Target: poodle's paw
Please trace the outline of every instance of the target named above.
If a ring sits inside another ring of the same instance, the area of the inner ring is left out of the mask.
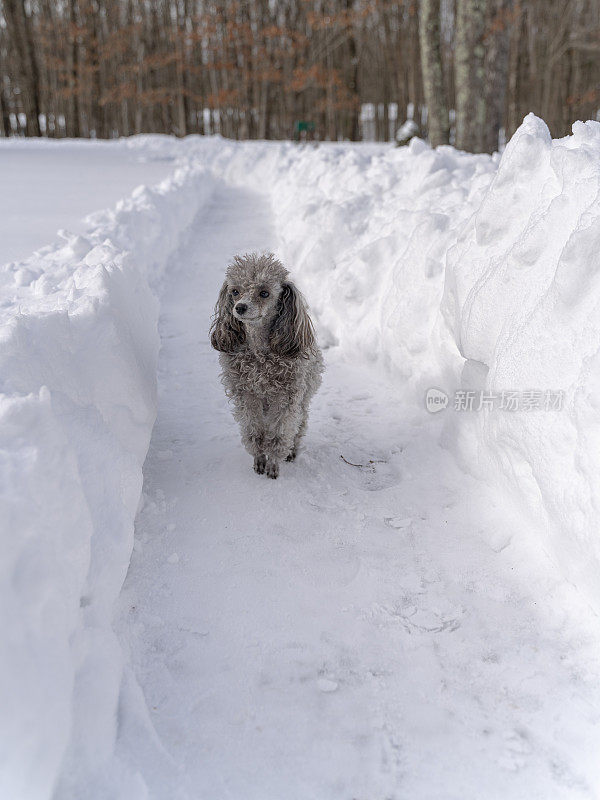
[[[263,454],[254,457],[254,471],[258,474],[264,474],[266,466],[266,456]]]
[[[297,452],[294,446],[286,458],[287,463],[288,462],[293,462],[296,458]]]
[[[276,461],[269,460],[266,467],[266,472],[267,476],[273,479],[277,478],[279,474],[279,463]]]

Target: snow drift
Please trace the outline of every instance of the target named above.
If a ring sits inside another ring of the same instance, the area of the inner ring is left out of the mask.
[[[58,784],[60,797],[83,797],[85,785],[93,775],[98,786],[110,778],[102,773],[114,750],[123,658],[111,626],[112,609],[127,571],[133,538],[133,523],[141,491],[143,465],[156,413],[157,303],[148,283],[158,281],[166,262],[211,191],[211,181],[202,170],[186,168],[152,190],[141,187],[112,211],[93,216],[85,236],[62,235],[62,242],[38,252],[23,264],[10,264],[3,270],[0,346],[0,490],[2,553],[0,572],[0,606],[3,612],[0,699],[5,723],[0,730],[0,797],[47,799]],[[129,778],[112,763],[110,779],[127,788]],[[127,797],[135,797],[131,784]]]
[[[539,392],[554,390],[564,393],[563,410],[485,410],[469,417],[469,436],[462,437],[465,462],[487,464],[489,474],[503,476],[545,528],[542,545],[551,552],[566,576],[600,607],[600,507],[600,123],[574,123],[572,136],[553,141],[544,122],[530,114],[508,144],[490,188],[448,257],[443,308],[462,356],[467,359],[464,384],[494,394],[512,390]]]

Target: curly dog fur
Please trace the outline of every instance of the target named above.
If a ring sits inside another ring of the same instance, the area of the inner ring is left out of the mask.
[[[245,448],[254,458],[254,471],[277,479],[281,459],[293,461],[306,428],[310,400],[320,386],[323,362],[304,299],[296,287],[288,278],[288,272],[273,254],[252,254],[235,257],[229,267],[215,307],[215,314],[211,327],[211,345],[220,352],[219,358],[222,369],[222,380],[227,396],[234,402],[234,416],[239,423]]]

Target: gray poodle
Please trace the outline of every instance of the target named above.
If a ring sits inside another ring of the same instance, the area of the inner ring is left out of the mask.
[[[306,426],[310,401],[320,385],[323,361],[303,297],[288,277],[288,272],[273,254],[252,254],[235,257],[226,272],[226,278],[219,295],[211,328],[211,344],[218,351],[226,394],[234,401],[234,415],[240,425],[244,447],[254,458],[254,469],[258,473],[278,478],[280,460],[294,461]]]

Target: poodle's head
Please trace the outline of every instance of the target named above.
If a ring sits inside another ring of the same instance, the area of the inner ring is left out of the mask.
[[[314,331],[302,296],[288,277],[288,272],[273,254],[253,254],[235,257],[226,272],[226,279],[220,291],[211,330],[211,342],[215,349],[225,352],[232,352],[247,339],[246,333],[249,326],[263,329],[268,335],[269,346],[273,352],[287,357],[308,356],[315,347]]]

